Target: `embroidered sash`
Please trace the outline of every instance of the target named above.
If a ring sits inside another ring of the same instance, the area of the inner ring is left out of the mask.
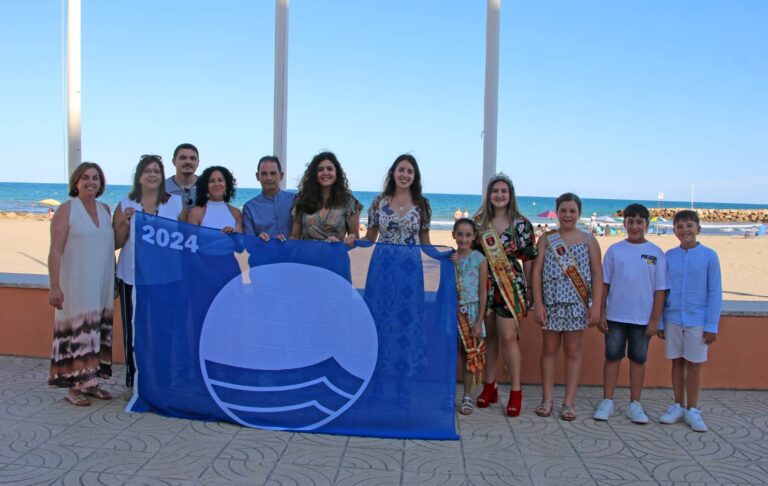
[[[463,305],[459,302],[457,317],[459,334],[466,353],[466,367],[469,372],[475,375],[485,367],[485,359],[486,345],[485,340],[474,336],[472,330],[472,324],[469,319],[467,307]],[[461,295],[461,282],[459,268],[461,261],[456,261],[455,266],[457,294],[460,301]]]
[[[489,266],[492,275],[507,306],[510,310],[513,316],[518,331],[520,327],[520,321],[525,315],[527,311],[525,302],[522,293],[515,280],[516,272],[513,266],[507,258],[500,240],[494,228],[490,228],[482,233],[481,240]]]
[[[553,232],[547,236],[547,241],[553,252],[559,267],[572,283],[585,306],[589,309],[590,293],[590,289],[582,275],[578,269],[577,262],[575,258],[559,233]]]

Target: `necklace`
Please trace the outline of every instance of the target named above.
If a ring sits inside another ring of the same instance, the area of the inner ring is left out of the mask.
[[[394,198],[391,199],[391,203],[393,206],[397,206],[399,213],[401,213],[403,212],[405,208],[405,204],[401,201],[397,202]]]

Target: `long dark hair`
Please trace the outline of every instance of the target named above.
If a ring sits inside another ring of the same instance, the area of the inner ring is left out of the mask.
[[[413,181],[410,187],[410,191],[412,202],[419,208],[420,220],[423,222],[431,219],[431,209],[427,199],[423,197],[420,170],[415,158],[409,154],[402,154],[396,158],[387,173],[384,184],[383,195],[391,198],[395,195],[396,185],[394,174],[400,162],[405,161],[409,162],[413,166],[414,172],[414,176]]]
[[[155,162],[159,166],[161,173],[161,183],[158,190],[157,201],[157,205],[166,203],[170,197],[165,188],[165,175],[163,162],[161,157],[157,155],[142,155],[136,169],[134,176],[133,185],[131,190],[128,195],[129,199],[140,203],[142,199],[142,188],[140,182],[141,175],[148,165]]]
[[[299,184],[294,204],[296,212],[306,214],[314,214],[324,207],[328,208],[345,207],[351,198],[356,201],[349,188],[346,176],[336,156],[331,152],[322,152],[314,156],[307,166]],[[317,176],[319,163],[327,159],[334,165],[336,172],[336,179],[331,187],[330,195],[324,203]]]
[[[232,173],[226,168],[222,166],[212,166],[205,169],[196,182],[196,206],[204,207],[209,199],[208,194],[208,184],[211,176],[214,171],[220,171],[224,178],[226,185],[226,190],[224,196],[224,201],[228,203],[228,202],[235,197],[236,191],[236,186],[237,182]]]

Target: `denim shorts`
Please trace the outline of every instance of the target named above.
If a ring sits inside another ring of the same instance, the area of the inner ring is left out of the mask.
[[[645,336],[646,326],[642,325],[630,324],[612,321],[608,321],[608,332],[605,336],[605,359],[609,361],[621,360],[627,355],[631,361],[640,364],[644,364],[647,359],[648,346],[650,341],[650,336]]]

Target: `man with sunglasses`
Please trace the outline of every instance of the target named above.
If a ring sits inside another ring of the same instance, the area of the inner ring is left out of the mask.
[[[180,196],[183,201],[185,209],[188,210],[195,206],[196,193],[195,186],[197,179],[196,171],[199,165],[199,153],[197,148],[193,145],[189,143],[182,143],[175,148],[174,152],[172,162],[176,170],[175,174],[165,180],[165,184],[167,193]]]

